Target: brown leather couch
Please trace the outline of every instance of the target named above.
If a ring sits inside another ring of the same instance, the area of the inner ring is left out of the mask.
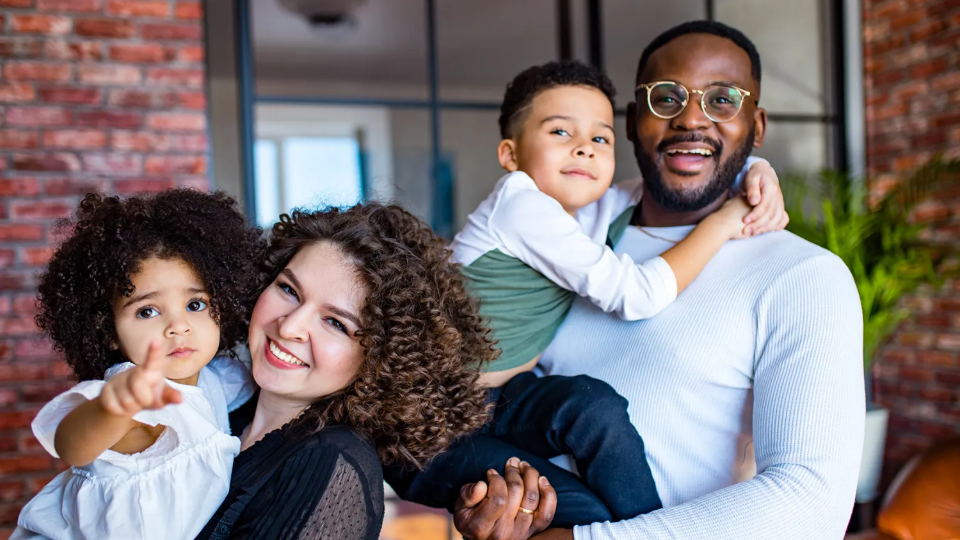
[[[847,540],[960,540],[960,439],[937,445],[912,460],[900,472],[888,491],[877,518],[877,530],[847,536]]]

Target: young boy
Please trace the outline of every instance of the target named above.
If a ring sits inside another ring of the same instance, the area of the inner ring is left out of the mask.
[[[435,506],[452,507],[461,485],[481,479],[488,468],[500,469],[508,456],[520,455],[545,472],[534,459],[572,453],[584,483],[553,472],[549,476],[559,498],[554,526],[626,519],[661,507],[641,438],[628,419],[626,401],[604,382],[587,377],[537,377],[530,372],[561,324],[576,295],[583,296],[602,309],[629,321],[650,318],[668,306],[692,281],[727,240],[741,236],[750,206],[736,195],[674,247],[652,260],[636,263],[626,255],[618,256],[605,244],[611,224],[581,210],[605,196],[618,197],[623,211],[638,201],[609,189],[614,175],[613,85],[602,72],[575,62],[551,63],[524,70],[508,86],[501,109],[498,160],[509,173],[498,182],[493,192],[470,216],[451,246],[473,293],[481,300],[481,314],[487,317],[502,354],[483,374],[497,404],[493,419],[485,429],[434,460],[424,473],[390,482],[404,498]],[[765,161],[753,159],[745,164],[754,180],[776,183],[776,176]]]

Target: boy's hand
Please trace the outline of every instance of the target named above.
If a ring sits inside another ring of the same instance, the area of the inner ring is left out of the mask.
[[[736,196],[728,199],[720,209],[706,217],[703,221],[711,223],[711,227],[717,227],[732,239],[744,238],[744,218],[751,211],[751,207],[743,197]]]
[[[146,360],[142,366],[138,366],[125,371],[107,381],[100,394],[101,406],[108,412],[117,416],[130,417],[145,409],[159,409],[169,404],[179,403],[183,400],[181,393],[167,384],[163,374],[163,369],[167,360],[161,356],[159,344],[155,341],[150,344]]]
[[[789,217],[785,210],[783,195],[776,172],[767,162],[761,162],[754,163],[745,176],[743,183],[743,189],[748,202],[755,207],[746,217],[743,221],[746,226],[743,232],[743,236],[751,236],[784,229],[789,221]]]

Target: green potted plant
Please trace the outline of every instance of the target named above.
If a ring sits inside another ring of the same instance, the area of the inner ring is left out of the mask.
[[[790,177],[785,183],[787,204],[791,219],[788,230],[829,250],[841,258],[851,271],[859,292],[863,311],[864,343],[863,359],[867,385],[867,428],[857,501],[866,502],[875,498],[882,460],[888,414],[886,410],[873,404],[870,398],[870,370],[877,350],[910,312],[902,305],[901,298],[926,284],[936,285],[958,274],[956,265],[951,264],[957,254],[950,245],[937,245],[923,240],[923,233],[930,226],[913,222],[912,215],[917,206],[934,195],[938,187],[960,175],[960,160],[943,160],[935,158],[898,183],[877,200],[869,201],[867,183],[843,173],[825,171],[815,178]]]

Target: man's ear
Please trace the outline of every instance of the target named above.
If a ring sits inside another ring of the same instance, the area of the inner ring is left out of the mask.
[[[627,117],[626,121],[627,139],[636,144],[637,138],[637,107],[636,102],[630,102],[627,106]]]
[[[754,148],[762,148],[765,136],[767,124],[767,112],[764,108],[758,107],[754,114]]]
[[[514,172],[519,169],[517,151],[517,143],[512,139],[502,139],[497,148],[498,159],[501,166],[509,172]]]

